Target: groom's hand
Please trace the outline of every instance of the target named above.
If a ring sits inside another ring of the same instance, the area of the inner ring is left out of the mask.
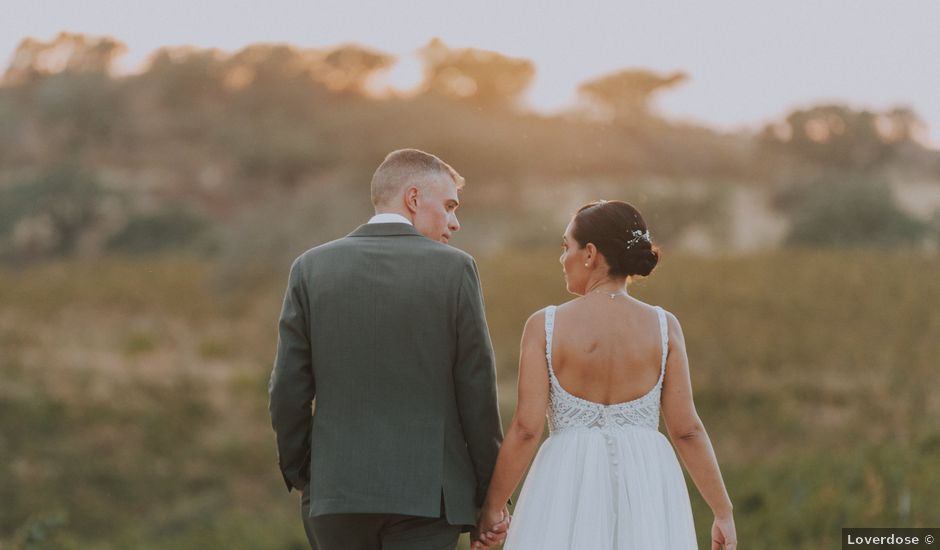
[[[501,510],[483,510],[479,519],[477,529],[471,532],[471,537],[473,541],[471,545],[472,550],[479,550],[502,544],[506,538],[511,520],[508,507],[504,506]]]

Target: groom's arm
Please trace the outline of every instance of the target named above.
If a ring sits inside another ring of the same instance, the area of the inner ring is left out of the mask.
[[[299,259],[292,264],[279,321],[277,352],[269,384],[269,409],[276,436],[279,466],[289,492],[293,488],[303,490],[307,483],[309,475],[310,445],[312,401],[315,395],[315,384],[312,367],[306,306],[308,304]]]
[[[502,432],[497,399],[495,359],[486,321],[481,287],[476,264],[469,258],[463,272],[457,303],[457,355],[454,369],[457,403],[464,434],[477,479],[476,504],[481,507],[486,494],[502,439]]]

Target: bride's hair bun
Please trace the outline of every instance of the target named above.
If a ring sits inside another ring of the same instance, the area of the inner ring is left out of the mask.
[[[614,277],[647,276],[651,273],[658,263],[660,256],[659,248],[652,244],[646,223],[638,210],[627,202],[615,201],[596,201],[585,205],[579,209],[574,218],[573,235],[581,248],[592,242],[608,263],[610,275]]]
[[[648,248],[650,249],[628,249],[621,252],[618,261],[617,272],[622,275],[631,276],[636,275],[643,276],[647,276],[651,273],[658,263],[659,259],[659,254],[658,249]],[[610,274],[614,275],[613,267]]]

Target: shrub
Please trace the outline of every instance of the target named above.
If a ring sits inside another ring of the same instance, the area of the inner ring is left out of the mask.
[[[889,185],[880,181],[855,181],[847,180],[805,187],[794,192],[789,201],[793,224],[787,240],[789,244],[827,246],[878,246],[883,247],[915,244],[926,234],[926,225],[901,209]]]
[[[198,239],[204,235],[208,225],[206,220],[187,210],[169,209],[132,217],[124,227],[107,242],[107,250],[131,254],[144,254],[161,252],[170,249],[187,248],[202,242]]]

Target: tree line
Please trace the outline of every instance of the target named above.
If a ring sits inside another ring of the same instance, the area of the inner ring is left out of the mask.
[[[822,243],[851,242],[853,212],[838,217],[828,207],[855,196],[871,216],[887,203],[891,242],[922,239],[930,223],[914,220],[896,207],[889,184],[894,178],[940,181],[940,154],[924,146],[925,126],[911,109],[901,106],[879,113],[831,103],[797,110],[755,132],[723,133],[704,127],[672,121],[655,111],[655,98],[692,78],[683,72],[663,74],[644,68],[626,68],[579,84],[580,104],[567,112],[548,117],[527,110],[522,101],[537,72],[532,61],[472,48],[451,48],[436,38],[419,51],[424,76],[416,91],[376,93],[371,83],[396,62],[393,55],[352,44],[319,50],[281,44],[255,44],[231,53],[209,48],[169,47],[156,50],[139,73],[117,76],[114,65],[127,48],[114,38],[62,33],[49,41],[24,39],[16,49],[0,83],[0,258],[15,262],[88,253],[155,250],[194,245],[211,249],[211,229],[229,224],[260,203],[323,188],[316,201],[336,201],[337,194],[355,193],[387,151],[407,145],[433,150],[455,165],[477,189],[485,189],[508,211],[518,212],[521,202],[513,190],[527,186],[547,190],[590,182],[611,182],[626,186],[639,181],[729,183],[758,186],[772,192],[780,212],[809,225],[842,219],[835,231],[793,230],[791,241],[813,243],[814,236],[829,235]]]

